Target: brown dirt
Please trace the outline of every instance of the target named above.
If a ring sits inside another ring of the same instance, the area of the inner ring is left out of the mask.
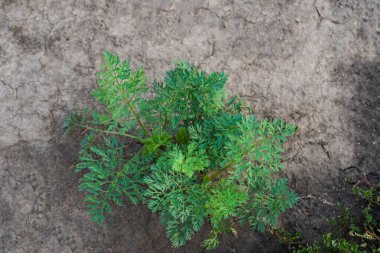
[[[92,223],[82,202],[84,196],[78,192],[78,175],[72,172],[78,148],[78,140],[63,136],[61,126],[67,113],[76,108],[91,107],[94,103],[89,94],[95,83],[95,73],[100,64],[102,50],[108,49],[130,60],[134,66],[144,65],[152,83],[153,77],[160,80],[174,59],[185,59],[207,70],[224,70],[230,77],[228,89],[247,98],[259,116],[281,117],[299,125],[298,135],[288,144],[286,177],[301,199],[295,208],[288,211],[282,216],[281,223],[289,229],[299,229],[309,241],[319,238],[326,229],[327,220],[339,212],[338,202],[354,205],[345,177],[361,178],[365,174],[372,178],[379,177],[380,154],[380,3],[375,0],[294,0],[280,1],[270,0],[146,1],[90,0],[83,1],[33,0],[1,0],[0,5],[0,252],[203,252],[198,243],[207,231],[203,230],[186,246],[176,251],[171,248],[157,217],[144,207],[129,206],[115,210],[101,227]],[[275,238],[243,229],[238,239],[227,236],[223,237],[223,246],[215,252],[285,252]]]

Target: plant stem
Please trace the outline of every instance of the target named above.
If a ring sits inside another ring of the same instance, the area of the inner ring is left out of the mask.
[[[150,135],[150,134],[147,130],[145,126],[142,122],[140,118],[137,114],[135,110],[131,104],[129,100],[126,96],[118,79],[117,76],[113,75],[114,77],[120,92],[122,96],[122,97],[127,104],[132,113],[136,119],[143,130],[145,134],[146,135]]]
[[[210,181],[214,180],[220,176],[220,174],[229,169],[241,161],[244,157],[246,155],[253,149],[264,142],[268,141],[271,138],[264,138],[254,142],[249,148],[242,153],[242,157],[238,160],[229,162],[227,165],[220,169],[215,173],[214,172],[211,176],[207,174],[203,177],[204,181]]]
[[[162,128],[164,130],[165,130],[167,122],[167,116],[165,116],[164,121]]]
[[[141,141],[143,141],[143,139],[133,135],[127,134],[123,134],[118,132],[105,130],[91,127],[85,125],[79,124],[74,124],[76,125],[87,129],[96,131],[105,133],[110,134],[119,135],[128,137]]]
[[[365,232],[368,234],[378,241],[380,241],[380,237],[374,232],[371,230],[370,231],[368,230]]]

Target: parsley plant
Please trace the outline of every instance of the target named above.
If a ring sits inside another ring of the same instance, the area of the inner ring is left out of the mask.
[[[295,133],[296,127],[279,119],[270,119],[258,120],[244,101],[237,96],[228,99],[225,87],[227,76],[223,73],[214,72],[209,75],[184,61],[177,62],[174,69],[168,72],[163,82],[155,82],[152,88],[148,88],[146,76],[142,67],[133,72],[127,61],[123,61],[117,56],[109,52],[105,52],[103,65],[98,75],[98,88],[91,93],[102,105],[100,110],[86,110],[69,115],[65,124],[65,130],[81,129],[83,138],[78,161],[75,167],[75,172],[82,172],[79,190],[86,192],[85,202],[95,222],[102,223],[106,212],[110,214],[112,204],[123,205],[127,199],[134,204],[142,203],[147,205],[152,212],[160,214],[162,223],[166,226],[167,236],[175,248],[184,245],[206,222],[210,222],[212,229],[209,236],[201,244],[207,249],[213,249],[220,245],[219,237],[221,233],[230,233],[237,234],[237,224],[248,223],[254,230],[264,231],[266,227],[275,227],[279,215],[298,201],[296,195],[288,189],[287,180],[277,175],[286,166],[280,161],[284,151],[283,143]]]

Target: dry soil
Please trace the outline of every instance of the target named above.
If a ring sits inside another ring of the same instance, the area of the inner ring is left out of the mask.
[[[379,175],[380,149],[380,2],[376,0],[232,0],[151,1],[130,0],[0,0],[0,252],[204,252],[198,245],[207,231],[199,232],[188,245],[177,250],[171,248],[157,215],[153,215],[144,207],[129,206],[115,210],[101,226],[94,224],[86,213],[82,194],[78,192],[78,175],[71,171],[77,157],[78,139],[62,135],[62,123],[66,115],[74,109],[93,106],[94,102],[89,93],[95,86],[95,74],[101,62],[102,51],[108,49],[131,61],[134,67],[144,65],[151,82],[155,79],[162,80],[165,71],[171,69],[173,60],[185,59],[208,71],[225,71],[230,77],[227,89],[246,98],[251,104],[259,117],[280,117],[297,124],[299,128],[297,135],[288,145],[286,174],[292,187],[300,197],[299,203],[282,216],[281,224],[291,230],[299,229],[308,240],[318,239],[327,227],[327,219],[339,213],[339,202],[354,205],[345,177],[350,176],[358,180],[364,176],[375,178]],[[214,252],[285,252],[274,237],[257,234],[244,227],[236,240],[231,236],[224,236],[222,247]]]

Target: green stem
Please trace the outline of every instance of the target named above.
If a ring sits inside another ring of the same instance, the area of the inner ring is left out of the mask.
[[[167,122],[167,116],[165,116],[164,121],[162,128],[164,130],[165,130]]]
[[[113,75],[114,77],[120,92],[122,96],[122,97],[127,104],[132,113],[136,119],[143,130],[145,134],[146,135],[150,135],[150,134],[147,130],[145,126],[142,122],[140,118],[137,114],[135,110],[131,104],[129,100],[126,96],[118,79],[117,76]]]
[[[76,125],[87,129],[96,131],[105,133],[110,134],[124,136],[128,137],[141,141],[143,141],[143,139],[133,135],[127,134],[123,134],[115,131],[111,131],[95,128],[80,124],[74,124]]]
[[[244,159],[244,158],[251,150],[255,148],[259,145],[269,140],[271,138],[263,138],[263,139],[255,141],[249,148],[242,153],[242,157],[238,160],[234,161],[232,161],[222,168],[217,171],[217,172],[210,176],[207,173],[204,177],[203,180],[206,181],[212,181],[219,177],[223,172],[229,169]]]

